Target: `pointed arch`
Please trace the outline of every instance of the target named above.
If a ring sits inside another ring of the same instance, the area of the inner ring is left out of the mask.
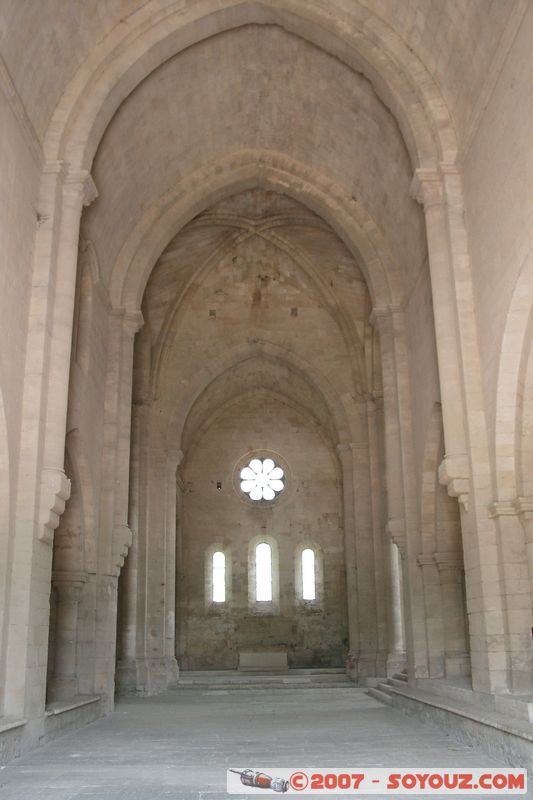
[[[114,268],[110,284],[110,297],[114,307],[139,308],[146,284],[157,259],[174,236],[193,218],[212,205],[247,189],[263,188],[284,193],[316,213],[329,224],[356,259],[365,276],[373,304],[381,307],[400,302],[402,292],[394,257],[379,227],[359,201],[349,196],[325,175],[279,152],[253,149],[229,154],[211,163],[176,183],[175,188],[161,196],[152,206],[148,207],[123,246]]]
[[[264,342],[256,345],[252,352],[247,344],[233,348],[222,355],[216,366],[216,373],[212,372],[213,367],[206,365],[197,371],[194,384],[189,384],[180,396],[179,402],[173,404],[169,425],[165,432],[165,437],[173,441],[181,441],[182,435],[186,421],[195,403],[199,400],[203,393],[213,389],[217,379],[222,379],[233,373],[237,377],[240,369],[248,363],[262,361],[274,370],[284,369],[294,374],[309,387],[310,392],[317,396],[333,423],[333,429],[338,441],[350,441],[355,434],[352,428],[352,416],[344,406],[342,399],[337,396],[327,377],[323,375],[311,364],[288,350],[282,349],[271,344]]]
[[[330,53],[362,73],[372,82],[385,105],[391,108],[398,120],[414,166],[433,166],[441,160],[453,161],[457,152],[457,142],[452,118],[442,94],[429,72],[400,35],[366,4],[355,0],[348,13],[319,0],[288,0],[282,6],[273,0],[201,0],[184,8],[178,0],[162,4],[156,0],[149,0],[127,18],[126,24],[116,25],[80,66],[65,90],[49,125],[44,144],[45,157],[48,161],[64,158],[77,170],[89,168],[103,132],[121,102],[148,74],[177,53],[215,34],[252,24],[277,25]]]

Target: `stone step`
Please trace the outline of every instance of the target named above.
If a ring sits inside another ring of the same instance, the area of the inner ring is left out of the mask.
[[[392,675],[392,678],[398,681],[400,681],[404,683],[408,683],[408,676],[406,671],[400,673],[396,673]]]
[[[226,684],[185,684],[187,685],[178,684],[177,691],[245,691],[258,690],[262,691],[277,690],[312,691],[322,689],[340,689],[349,690],[355,688],[353,683],[314,683],[304,684],[300,683],[296,684],[292,683],[276,684],[257,683],[241,684],[230,683]]]
[[[392,699],[390,694],[385,691],[383,691],[378,687],[372,687],[367,690],[367,694],[377,700],[388,705],[392,705]]]
[[[234,669],[216,670],[180,670],[180,676],[195,677],[208,676],[209,678],[239,676],[251,674],[257,674],[265,676],[278,676],[317,675],[346,675],[346,670],[342,667],[337,667],[333,668],[291,668],[287,670],[279,671],[274,671],[270,670],[261,672],[253,671],[249,672],[247,671]]]
[[[445,702],[451,701],[460,705],[464,703],[468,705],[474,704],[490,713],[494,712],[509,717],[533,723],[533,695],[505,694],[493,695],[472,691],[470,677],[456,677],[452,679],[426,679],[417,681],[417,690],[427,692],[441,698]]]
[[[214,686],[223,685],[235,685],[235,686],[252,684],[263,685],[315,685],[319,684],[324,685],[351,685],[352,682],[347,678],[346,679],[339,677],[332,679],[306,678],[289,678],[285,679],[279,678],[268,679],[256,676],[250,676],[248,680],[224,680],[218,679],[213,681],[208,679],[180,679],[179,684],[184,686],[187,685],[210,685]]]
[[[270,672],[266,673],[231,671],[181,671],[177,689],[216,690],[238,690],[280,688],[306,689],[329,688],[352,688],[354,684],[342,669],[308,670],[291,670],[287,672],[275,673]]]
[[[393,688],[407,689],[408,685],[408,677],[406,672],[396,673],[392,676],[387,678],[378,684],[377,687],[372,687],[372,690],[376,690],[376,694],[371,694],[377,699],[386,702],[390,705],[392,703],[391,696]],[[370,688],[368,693],[371,693]]]
[[[406,680],[395,675],[395,676],[390,677],[387,679],[387,683],[392,686],[396,686],[405,688],[408,685]]]
[[[198,685],[198,684],[215,686],[222,685],[247,685],[251,684],[264,685],[283,685],[287,684],[294,685],[314,685],[318,684],[325,685],[336,685],[340,684],[349,685],[352,683],[347,677],[346,679],[339,677],[328,679],[321,679],[317,677],[309,678],[274,678],[269,680],[265,678],[256,676],[250,676],[249,679],[238,680],[225,680],[219,679],[215,680],[203,679],[198,678],[193,680],[187,679],[180,679],[179,684],[184,686],[187,685]]]

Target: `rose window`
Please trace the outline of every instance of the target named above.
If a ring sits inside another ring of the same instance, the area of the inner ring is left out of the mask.
[[[241,482],[240,487],[243,492],[249,496],[251,500],[256,501],[264,500],[271,501],[284,489],[284,472],[282,468],[276,465],[274,461],[270,458],[260,459],[255,457],[241,470],[240,475]]]

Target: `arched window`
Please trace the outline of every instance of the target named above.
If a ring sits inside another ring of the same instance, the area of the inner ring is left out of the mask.
[[[301,558],[302,582],[302,596],[303,600],[316,600],[316,581],[315,558],[314,550],[307,548],[302,551]]]
[[[272,602],[272,552],[269,544],[262,542],[256,546],[255,555],[256,598],[258,602]]]
[[[225,602],[225,579],[226,575],[225,560],[224,552],[218,551],[212,555],[212,600],[216,603],[221,603]]]

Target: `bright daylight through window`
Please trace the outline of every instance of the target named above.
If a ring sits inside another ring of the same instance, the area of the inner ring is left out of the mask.
[[[218,551],[213,554],[212,559],[212,602],[221,603],[225,602],[225,556],[223,552]]]
[[[271,502],[284,488],[284,472],[282,468],[276,465],[274,461],[270,458],[261,459],[254,458],[241,470],[240,475],[241,482],[240,487],[243,492],[249,496],[251,500],[256,501],[266,500]]]
[[[302,578],[302,596],[304,600],[316,600],[316,594],[315,561],[315,552],[311,549],[308,548],[303,550],[301,558]]]
[[[256,581],[256,601],[261,602],[272,602],[272,552],[269,544],[263,542],[257,545],[255,553]]]

